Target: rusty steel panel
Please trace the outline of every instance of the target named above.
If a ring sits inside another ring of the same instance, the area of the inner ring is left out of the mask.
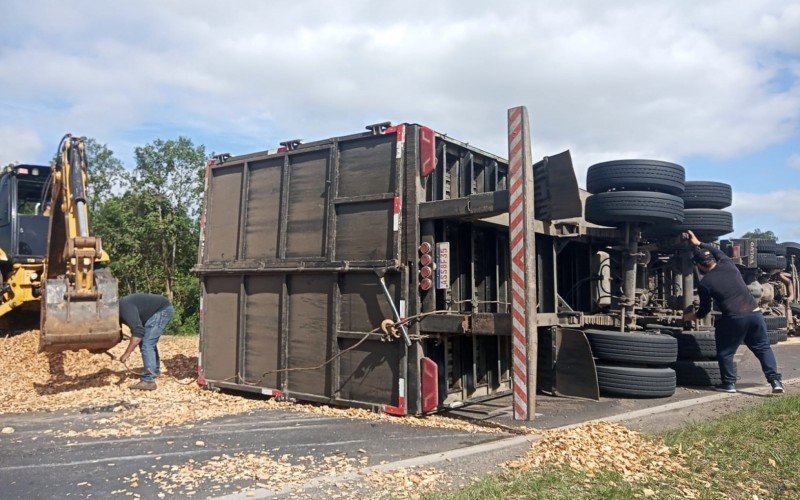
[[[377,277],[374,273],[365,274],[347,273],[340,278],[340,330],[350,332],[369,332],[379,326],[384,319],[393,319],[392,310],[385,296]],[[397,288],[391,278],[387,275],[387,286],[393,296],[397,296]]]
[[[322,150],[290,156],[290,173],[288,203],[288,216],[286,250],[286,257],[322,257],[325,253],[325,227],[327,219],[327,176],[330,150]]]
[[[203,357],[202,362],[205,378],[218,381],[237,382],[237,336],[239,327],[238,320],[238,304],[240,285],[241,281],[240,277],[214,277],[206,277],[205,284],[204,316],[201,342],[203,347],[202,351]]]
[[[339,386],[337,390],[337,397],[347,400],[379,404],[393,404],[398,398],[398,385],[401,348],[399,342],[391,343],[385,343],[378,340],[368,340],[356,347],[352,347],[360,340],[348,338],[338,338],[338,347],[340,351],[348,350],[339,358]]]
[[[392,243],[393,229],[393,200],[338,205],[336,209],[336,259],[349,261],[390,260],[393,255]]]
[[[279,256],[277,252],[280,221],[281,182],[284,157],[278,157],[250,164],[249,184],[244,232],[244,258],[251,259],[275,259]]]
[[[242,164],[230,166],[213,168],[211,173],[206,228],[206,252],[205,261],[222,261],[236,259],[239,230],[239,217],[241,193]]]
[[[511,323],[511,315],[507,313],[474,313],[471,317],[471,329],[473,334],[498,335],[510,335],[512,330]]]
[[[339,151],[338,186],[338,197],[351,197],[370,194],[376,194],[394,192],[396,188],[395,183],[396,176],[393,170],[395,151],[396,136],[392,134],[345,142],[341,143]]]
[[[243,373],[248,385],[252,385],[273,388],[280,388],[280,378],[278,372],[280,360],[281,293],[284,281],[283,276],[250,276],[245,279],[245,292],[246,290],[243,362]]]
[[[323,364],[329,357],[331,351],[329,329],[331,322],[331,303],[335,277],[328,274],[295,274],[288,277],[288,369],[288,390],[313,395],[330,395],[330,383],[327,367],[323,366],[314,370],[308,369]]]

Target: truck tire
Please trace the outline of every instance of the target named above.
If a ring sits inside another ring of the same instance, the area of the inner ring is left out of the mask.
[[[776,269],[780,269],[782,270],[786,269],[787,265],[787,260],[786,256],[776,255],[776,265],[777,265]]]
[[[678,351],[678,360],[702,360],[715,359],[717,355],[715,335],[714,332],[685,331],[674,335],[677,341]]]
[[[694,208],[684,210],[684,222],[677,227],[681,231],[692,230],[700,238],[715,238],[729,233],[733,231],[733,223],[732,214],[726,211],[715,209],[707,209]]]
[[[770,253],[775,254],[777,250],[777,244],[775,241],[767,239],[756,239],[756,248],[758,252]]]
[[[787,247],[782,243],[777,243],[776,246],[775,254],[779,256],[787,256]]]
[[[617,160],[600,163],[590,166],[587,172],[587,189],[590,193],[595,194],[613,190],[638,191],[653,191],[676,195],[680,195],[684,192],[685,178],[685,171],[682,166],[672,163],[654,160],[631,159],[633,160]]]
[[[676,375],[677,385],[695,387],[704,387],[713,386],[721,383],[721,376],[718,361],[696,361],[680,360],[675,363],[674,368]]]
[[[683,196],[685,208],[690,209],[723,209],[729,207],[732,202],[732,192],[731,185],[719,182],[705,181],[687,181],[685,184],[685,190]]]
[[[778,343],[783,342],[788,340],[788,330],[784,329],[782,329],[777,331],[776,335],[777,341]]]
[[[792,255],[800,257],[800,243],[792,242],[785,242],[781,245],[786,249],[787,255],[792,256]]]
[[[585,333],[589,341],[594,356],[603,361],[631,363],[655,366],[667,366],[677,360],[678,350],[677,341],[672,336],[659,333],[636,333],[630,332],[626,333],[600,330],[586,330]]]
[[[764,319],[768,330],[776,330],[786,328],[788,323],[786,316],[765,316]]]
[[[768,336],[770,345],[778,344],[779,340],[779,330],[770,330],[767,332]]]
[[[596,364],[599,388],[601,392],[607,394],[614,395],[640,397],[667,397],[674,394],[676,386],[676,378],[674,370],[670,368],[650,368]]]
[[[762,253],[760,250],[757,254],[757,266],[764,270],[772,270],[777,269],[777,256],[773,253]]]
[[[597,224],[614,226],[621,223],[630,222],[643,222],[667,224],[679,223],[683,221],[683,200],[676,196],[662,193],[643,191],[617,191],[591,195],[586,199],[585,216],[587,221]]]

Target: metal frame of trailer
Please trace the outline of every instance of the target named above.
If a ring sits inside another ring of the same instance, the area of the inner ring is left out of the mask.
[[[279,149],[233,157],[223,155],[208,163],[197,272],[202,282],[200,376],[205,385],[260,393],[283,398],[367,408],[399,415],[424,413],[513,392],[516,418],[532,420],[535,389],[583,397],[597,397],[596,373],[586,337],[579,331],[588,317],[577,309],[560,307],[558,288],[579,287],[591,257],[591,234],[610,236],[609,230],[589,227],[582,218],[581,199],[568,151],[532,164],[526,109],[509,109],[509,147],[511,162],[418,124],[374,124],[366,132],[303,144],[300,140],[285,141]],[[603,323],[602,314],[590,320]]]

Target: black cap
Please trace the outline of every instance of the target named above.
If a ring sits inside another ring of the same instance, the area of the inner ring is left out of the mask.
[[[712,253],[709,250],[695,247],[693,251],[692,261],[696,264],[705,264],[713,262],[715,260]]]

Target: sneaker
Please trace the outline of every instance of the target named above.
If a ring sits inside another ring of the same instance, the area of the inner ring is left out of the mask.
[[[772,388],[772,394],[783,394],[785,391],[784,387],[781,381],[779,380],[774,380],[769,382]]]
[[[156,383],[154,382],[139,381],[128,388],[135,390],[139,390],[152,391],[156,389],[157,387]]]
[[[734,383],[722,383],[715,386],[715,390],[719,392],[734,393],[736,393],[736,387]]]

